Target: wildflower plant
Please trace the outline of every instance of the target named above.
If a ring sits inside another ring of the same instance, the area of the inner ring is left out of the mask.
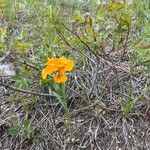
[[[68,79],[67,75],[66,77],[66,72],[72,71],[73,67],[74,67],[75,63],[73,60],[65,58],[66,57],[62,57],[58,58],[48,58],[48,60],[46,64],[46,66],[42,71],[42,77],[44,81],[46,79],[48,75],[52,75],[53,73],[54,77],[54,82],[55,82],[62,85],[61,87],[62,89],[63,99],[63,103],[62,103],[66,111],[67,109],[68,111],[67,107],[67,103],[65,93],[65,83]]]

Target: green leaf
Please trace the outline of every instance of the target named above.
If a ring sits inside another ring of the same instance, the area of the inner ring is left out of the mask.
[[[130,14],[123,14],[120,19],[119,26],[122,27],[129,27],[131,24],[131,18]]]
[[[138,54],[142,57],[144,58],[142,59],[146,58],[149,58],[150,56],[150,48],[145,49],[145,48],[138,47],[135,49]]]
[[[0,42],[4,42],[5,41],[5,37],[7,37],[7,26],[3,26],[5,27],[1,27],[0,30]]]
[[[140,48],[141,49],[149,49],[150,51],[150,44],[146,45],[140,45],[139,49]]]
[[[29,129],[30,128],[30,124],[31,124],[29,120],[24,120],[23,125],[25,129]]]
[[[27,88],[28,86],[28,80],[24,77],[19,76],[15,76],[14,78],[13,76],[13,81],[16,81],[16,86],[19,88]]]
[[[77,14],[72,17],[72,22],[84,23],[85,22],[85,18],[83,17],[79,11],[75,13]]]
[[[56,96],[56,97],[61,104],[67,112],[68,109],[65,102],[64,103],[64,99],[61,97],[63,96],[61,96],[55,92],[53,92],[54,96]]]
[[[123,107],[123,114],[126,116],[128,116],[130,112],[134,105],[134,101],[130,98],[128,98],[124,104]]]
[[[109,11],[117,11],[125,7],[125,4],[119,3],[114,3],[114,2],[110,4],[108,8]]]
[[[29,42],[22,41],[16,40],[14,42],[13,40],[13,45],[14,51],[20,54],[26,54],[32,46],[33,45]]]
[[[20,130],[18,128],[14,127],[12,127],[11,129],[10,127],[9,134],[12,135],[14,137],[15,137],[19,134]]]
[[[96,19],[99,21],[104,20],[104,17],[107,11],[107,9],[103,7],[99,7],[97,10],[96,15]]]
[[[60,85],[54,82],[53,81],[52,87],[54,88],[55,92],[59,94],[61,97],[62,95],[62,91]]]

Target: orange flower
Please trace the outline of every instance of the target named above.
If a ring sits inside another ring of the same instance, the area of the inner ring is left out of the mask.
[[[46,64],[46,67],[43,69],[42,74],[42,78],[45,79],[46,79],[47,75],[51,75],[52,73],[56,73],[55,78],[54,76],[54,81],[57,83],[62,83],[66,82],[68,78],[67,77],[66,75],[65,77],[65,72],[70,71],[73,69],[74,65],[74,61],[66,58],[64,57],[60,57],[62,58],[48,58],[48,60]]]
[[[71,71],[73,69],[74,65],[74,61],[64,58],[66,57],[61,57],[59,61],[60,61],[60,64],[59,69],[61,73],[65,73],[67,71]]]
[[[57,83],[63,83],[67,81],[68,77],[63,74],[62,74],[59,72],[57,72],[55,78],[54,76],[54,81]]]

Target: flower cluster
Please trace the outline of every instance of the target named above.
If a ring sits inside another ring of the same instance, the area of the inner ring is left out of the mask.
[[[48,58],[48,60],[46,66],[42,71],[42,78],[45,79],[47,78],[47,76],[52,74],[55,73],[54,80],[57,83],[63,83],[67,81],[68,79],[68,78],[65,74],[65,72],[71,71],[73,68],[75,64],[73,60],[68,59],[64,57],[59,57],[61,58]]]

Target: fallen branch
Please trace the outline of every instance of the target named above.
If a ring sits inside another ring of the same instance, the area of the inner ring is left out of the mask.
[[[54,92],[53,92],[50,94],[43,93],[39,93],[27,90],[17,88],[13,86],[11,86],[7,84],[5,84],[1,82],[0,85],[1,86],[6,87],[4,88],[9,89],[13,91],[24,93],[38,96],[43,96],[52,97],[56,97]]]

